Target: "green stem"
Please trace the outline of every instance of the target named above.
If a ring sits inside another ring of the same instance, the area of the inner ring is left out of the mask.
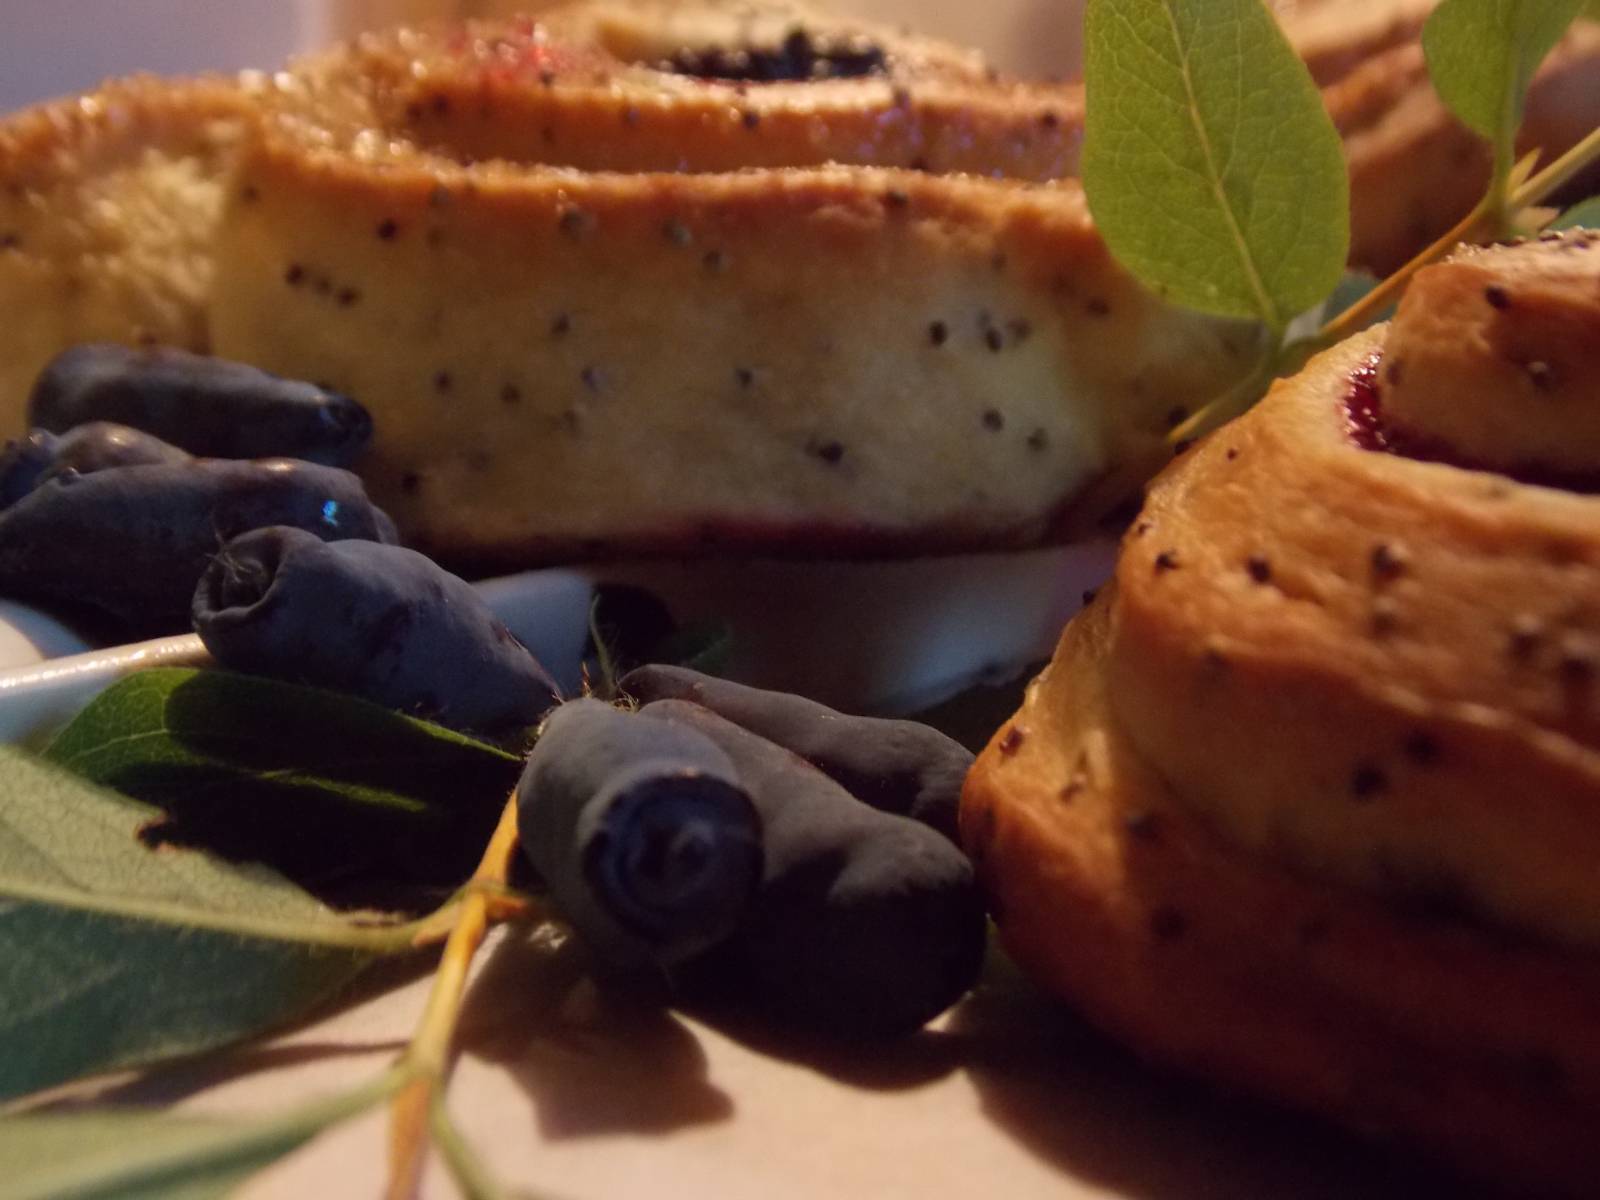
[[[617,695],[619,675],[616,662],[604,634],[599,625],[599,600],[598,595],[591,604],[589,615],[589,631],[596,650],[597,666],[600,678],[600,687],[593,693],[605,699],[610,699]]]
[[[1492,198],[1487,196],[1444,235],[1373,289],[1353,305],[1326,323],[1309,342],[1312,349],[1324,348],[1340,341],[1369,324],[1376,316],[1395,301],[1417,271],[1443,257],[1479,228],[1489,212]]]
[[[1484,217],[1492,241],[1510,236],[1517,207],[1512,203],[1512,173],[1516,161],[1513,147],[1509,142],[1501,141],[1495,145],[1492,179],[1485,198]]]
[[[1441,258],[1462,242],[1481,234],[1485,222],[1494,219],[1496,192],[1492,192],[1448,232],[1389,277],[1354,305],[1324,325],[1310,342],[1310,349],[1320,349],[1338,342],[1371,322],[1377,314],[1394,302],[1417,271]],[[1542,170],[1521,182],[1517,182],[1514,164],[1507,177],[1511,184],[1505,219],[1513,221],[1518,213],[1543,201],[1600,159],[1600,126]]]
[[[1511,201],[1513,208],[1518,210],[1539,204],[1600,159],[1600,127],[1597,127],[1575,145],[1512,192]]]
[[[1280,336],[1255,364],[1248,375],[1208,402],[1189,418],[1170,432],[1167,440],[1171,445],[1194,439],[1220,426],[1248,409],[1262,396],[1284,361],[1286,351]]]
[[[83,1200],[108,1200],[127,1195],[164,1195],[190,1182],[202,1171],[218,1174],[231,1170],[250,1171],[299,1147],[323,1130],[375,1106],[399,1089],[409,1078],[406,1068],[396,1066],[363,1087],[332,1097],[321,1099],[244,1128],[222,1127],[211,1144],[197,1149],[190,1145],[181,1150],[144,1160],[127,1162],[115,1176],[99,1179],[84,1189],[75,1189],[72,1194]]]
[[[433,1140],[465,1200],[510,1200],[510,1196],[477,1155],[450,1117],[442,1096],[435,1092],[430,1105],[429,1124]]]

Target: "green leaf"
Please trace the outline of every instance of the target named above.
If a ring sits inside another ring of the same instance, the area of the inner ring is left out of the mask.
[[[0,1121],[0,1178],[7,1200],[218,1200],[232,1193],[247,1177],[301,1146],[331,1124],[374,1104],[393,1088],[392,1075],[367,1087],[278,1116],[256,1121],[192,1118],[138,1110],[12,1116]]]
[[[234,867],[204,854],[170,849],[153,853],[139,838],[157,811],[94,786],[12,748],[0,747],[0,1099],[14,1097],[88,1074],[206,1050],[287,1022],[343,989],[378,953],[398,951],[406,946],[404,931],[358,926],[337,917],[280,877],[262,869]]]
[[[47,757],[86,778],[160,807],[167,817],[146,834],[150,841],[203,846],[232,859],[264,862],[331,902],[390,910],[431,908],[468,877],[521,770],[518,757],[454,732],[349,697],[269,680],[214,671],[159,669],[136,673],[101,694],[53,743]]]
[[[84,1116],[12,1117],[0,1123],[0,1168],[7,1180],[5,1195],[20,1200],[60,1200],[90,1197],[126,1200],[221,1200],[255,1172],[309,1140],[316,1130],[291,1132],[266,1141],[243,1141],[246,1128],[231,1123],[139,1113],[110,1113]]]
[[[1085,19],[1087,111],[1082,173],[1094,219],[1115,257],[1151,289],[1191,308],[1226,316],[1259,318],[1280,335],[1294,315],[1320,301],[1337,284],[1347,256],[1349,237],[1348,183],[1340,142],[1312,79],[1260,0],[1089,0]]]
[[[707,674],[717,675],[725,671],[733,650],[734,638],[731,625],[725,621],[710,620],[691,624],[673,631],[653,647],[646,661],[686,667]]]
[[[1465,124],[1494,143],[1498,163],[1510,164],[1517,130],[1521,123],[1527,88],[1539,64],[1584,7],[1584,0],[1444,0],[1425,22],[1422,40],[1432,81],[1441,98]]]
[[[1551,230],[1561,230],[1579,227],[1600,230],[1600,195],[1585,200],[1567,209],[1545,228]]]

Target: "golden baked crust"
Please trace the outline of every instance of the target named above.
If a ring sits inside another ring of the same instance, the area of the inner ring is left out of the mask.
[[[939,175],[957,173],[1043,182],[1076,174],[1083,108],[1081,85],[1025,82],[1000,76],[976,51],[788,3],[614,3],[586,0],[541,13],[538,22],[470,23],[460,41],[436,42],[413,33],[365,38],[357,51],[364,74],[387,74],[394,82],[385,123],[406,126],[410,138],[464,160],[503,159],[596,171],[716,171],[834,164],[905,167]],[[882,53],[882,69],[855,77],[762,82],[706,77],[660,68],[743,46],[779,48],[798,31],[818,50],[835,47]]]
[[[1051,135],[1012,86],[920,48],[881,79],[766,84],[750,91],[600,59],[596,46],[560,42],[557,24],[373,37],[309,64],[244,156],[219,237],[210,323],[219,352],[349,391],[377,413],[375,440],[361,471],[411,541],[438,556],[490,565],[640,550],[781,547],[786,552],[896,553],[1034,544],[1055,534],[1060,512],[1110,463],[1159,440],[1181,406],[1238,376],[1254,351],[1251,326],[1183,314],[1155,300],[1114,263],[1093,229],[1078,185],[988,178],[1011,168],[1015,130]],[[798,159],[783,170],[594,171],[565,165],[560,147],[586,146],[582,166],[653,166],[664,152],[694,167],[720,166],[731,138],[752,161]],[[950,163],[983,173],[943,174],[860,164],[900,161],[913,143],[937,158],[940,145],[967,147]],[[855,165],[806,165],[854,144]],[[914,139],[861,136],[861,128],[914,130]],[[548,153],[505,143],[535,130]],[[802,125],[822,131],[815,146],[795,133]]]
[[[374,493],[421,546],[516,561],[629,548],[782,544],[789,548],[864,552],[1028,544],[1050,535],[1058,511],[1127,444],[1158,439],[1172,409],[1237,373],[1252,349],[1248,327],[1187,317],[1154,301],[1110,260],[1073,185],[1034,187],[836,168],[715,176],[546,176],[397,164],[375,177],[340,155],[314,158],[266,143],[247,160],[245,178],[260,196],[225,221],[211,319],[218,350],[294,375],[326,380],[366,401],[380,416],[364,472]],[[549,265],[530,279],[525,261]]]
[[[1133,751],[1107,701],[1104,666],[1120,603],[1113,587],[1070,626],[1052,665],[1031,687],[1026,704],[979,758],[963,796],[962,833],[989,893],[1005,948],[1028,972],[1099,1025],[1154,1060],[1330,1116],[1376,1138],[1406,1143],[1445,1163],[1498,1179],[1519,1194],[1591,1195],[1600,1154],[1592,1136],[1600,1110],[1600,971],[1594,958],[1507,944],[1474,929],[1309,880],[1222,840]]]
[[[1484,252],[1467,248],[1418,276],[1406,292],[1388,335],[1381,384],[1383,414],[1392,437],[1441,440],[1461,459],[1502,469],[1537,469],[1568,474],[1594,471],[1600,456],[1600,233],[1577,230],[1516,247]]]
[[[1532,246],[1478,252],[1420,273],[1406,306],[1447,298],[1430,327],[1410,313],[1323,353],[1245,416],[1188,451],[1151,485],[1145,507],[1126,536],[1112,585],[1073,623],[1017,716],[981,755],[963,798],[962,833],[996,899],[1007,944],[1028,968],[1148,1054],[1428,1146],[1444,1158],[1522,1185],[1584,1193],[1600,1160],[1591,1132],[1600,1116],[1600,621],[1600,496],[1390,452],[1382,378],[1388,341],[1404,348],[1407,386],[1440,387],[1466,408],[1480,400],[1425,370],[1453,354],[1471,367],[1481,314],[1456,300],[1470,288],[1485,309],[1484,278],[1527,300],[1554,280],[1571,320],[1600,310],[1600,267],[1579,233]],[[1427,423],[1435,460],[1456,449]]]
[[[9,431],[19,425],[23,399],[44,362],[66,346],[78,341],[160,342],[204,351],[209,340],[205,316],[213,259],[211,235],[220,210],[228,160],[255,105],[233,81],[208,79],[176,83],[145,76],[109,85],[99,92],[33,108],[0,123],[0,312],[5,313],[0,355],[0,407]]]
[[[1383,52],[1418,39],[1424,22],[1434,5],[1434,0],[1267,0],[1295,48],[1320,87],[1338,81]]]
[[[1118,566],[1117,638],[1106,663],[1113,706],[1137,751],[1236,843],[1339,882],[1403,896],[1420,893],[1479,917],[1562,942],[1600,946],[1600,693],[1600,503],[1591,496],[1513,482],[1506,477],[1364,450],[1352,441],[1346,402],[1381,345],[1382,329],[1353,338],[1274,391],[1256,412],[1195,450],[1153,486]]]

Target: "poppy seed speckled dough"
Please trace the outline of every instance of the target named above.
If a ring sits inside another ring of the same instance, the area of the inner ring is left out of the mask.
[[[1593,1132],[1600,1116],[1600,584],[1600,459],[1575,478],[1568,458],[1554,474],[1541,446],[1591,447],[1592,414],[1583,403],[1531,402],[1519,323],[1500,324],[1507,298],[1559,314],[1539,328],[1540,353],[1557,365],[1593,356],[1592,322],[1600,312],[1600,263],[1583,232],[1532,245],[1475,252],[1420,271],[1396,319],[1322,353],[1247,414],[1194,447],[1156,479],[1123,544],[1114,580],[1065,631],[1054,660],[977,762],[962,796],[961,833],[994,902],[1006,947],[1032,973],[1146,1055],[1319,1112],[1509,1183],[1518,1194],[1590,1195],[1597,1161]],[[1448,404],[1402,403],[1406,426],[1391,426],[1382,381],[1398,354],[1403,389],[1439,388]],[[1504,441],[1505,470],[1484,468],[1477,430],[1510,417],[1541,428]]]

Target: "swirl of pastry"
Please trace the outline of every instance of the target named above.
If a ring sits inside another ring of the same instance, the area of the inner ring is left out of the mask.
[[[1600,233],[1579,228],[1518,247],[1460,251],[1448,262],[1420,273],[1401,304],[1386,341],[1380,387],[1384,434],[1393,446],[1413,456],[1451,459],[1522,476],[1579,481],[1600,473]]]
[[[1071,626],[1019,712],[980,758],[963,795],[962,834],[992,891],[1007,944],[1024,964],[1147,1053],[1426,1147],[1455,1163],[1519,1183],[1583,1194],[1592,1185],[1600,1094],[1600,592],[1600,459],[1579,452],[1592,418],[1578,367],[1594,355],[1600,259],[1582,232],[1518,247],[1473,252],[1421,272],[1395,320],[1325,352],[1247,415],[1190,450],[1160,476],[1125,540],[1113,581]],[[1574,390],[1568,405],[1526,378],[1529,346]],[[1506,433],[1513,424],[1564,421],[1572,434]],[[1520,306],[1546,315],[1528,323],[1512,316]]]
[[[587,6],[543,19],[371,36],[300,67],[240,160],[217,240],[209,326],[219,352],[359,397],[376,413],[372,448],[358,468],[412,543],[438,556],[490,566],[626,551],[762,549],[878,554],[1024,546],[1052,538],[1087,485],[1139,445],[1158,445],[1182,397],[1206,396],[1240,375],[1256,351],[1254,326],[1181,313],[1144,290],[1109,257],[1075,181],[1030,182],[1066,169],[1076,144],[1077,88],[1014,83],[991,75],[970,54],[844,21],[804,18],[793,9],[675,10],[679,18]],[[698,11],[705,29],[685,46],[683,21]]]

